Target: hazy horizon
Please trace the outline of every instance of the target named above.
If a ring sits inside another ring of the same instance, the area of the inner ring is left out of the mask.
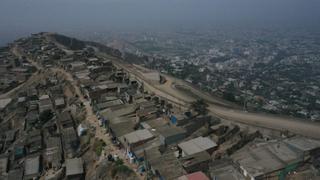
[[[250,28],[254,27],[301,28],[318,29],[320,16],[320,1],[316,0],[249,0],[151,0],[51,0],[2,0],[0,8],[0,45],[11,41],[18,37],[43,31],[58,32],[62,33],[69,32],[78,32],[115,31],[156,31],[169,30],[177,28],[189,28],[202,30],[211,27],[243,27]]]

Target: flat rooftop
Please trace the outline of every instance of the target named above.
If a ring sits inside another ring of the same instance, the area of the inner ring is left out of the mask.
[[[150,164],[154,170],[156,170],[166,179],[176,179],[184,174],[185,174],[185,172],[177,158],[175,157],[174,152],[169,150],[164,152],[165,153],[160,153],[158,147],[153,147],[153,148],[146,150],[147,159]]]
[[[178,145],[186,155],[190,155],[204,151],[208,150],[217,146],[217,144],[213,141],[207,137],[198,137],[185,142],[183,142],[179,144]]]
[[[311,139],[310,138],[300,137],[294,137],[292,138],[291,138],[284,140],[284,142],[304,152],[319,148],[320,146],[320,141]]]
[[[209,171],[210,175],[212,179],[223,180],[245,180],[245,178],[235,167],[230,160],[221,159],[215,163],[215,166],[212,166]]]
[[[12,99],[11,98],[8,98],[4,99],[0,99],[0,110],[2,110],[8,106],[12,101]]]
[[[178,178],[178,180],[210,180],[203,172],[199,171],[197,172],[195,172],[190,174],[184,175]]]
[[[25,169],[24,174],[27,175],[33,175],[39,173],[40,169],[40,156],[35,156],[37,157],[30,157],[25,160]]]
[[[251,177],[256,177],[276,171],[284,168],[288,165],[294,163],[302,161],[302,156],[301,152],[296,151],[290,147],[285,143],[281,141],[277,142],[273,142],[265,144],[258,146],[248,147],[241,150],[237,152],[231,156],[234,161],[239,164],[242,168],[246,170]]]
[[[150,139],[154,137],[152,133],[148,130],[147,129],[144,129],[140,130],[134,131],[123,136],[126,141],[130,143],[135,143],[146,140]]]
[[[71,159],[66,159],[66,175],[68,176],[75,175],[79,175],[84,173],[83,164],[83,162],[81,158],[75,158]]]
[[[186,130],[182,128],[174,126],[162,126],[164,127],[160,127],[158,130],[159,133],[165,137],[168,137],[180,134],[185,134],[186,132]]]

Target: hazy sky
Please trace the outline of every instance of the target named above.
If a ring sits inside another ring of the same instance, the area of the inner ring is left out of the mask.
[[[210,26],[236,26],[240,25],[245,26],[271,26],[314,27],[320,26],[320,0],[0,0],[0,44],[19,36],[28,34],[32,32],[47,31],[61,32],[84,31],[91,32],[105,30],[115,30],[129,31],[134,29],[148,31],[148,29],[158,30],[178,27],[183,28],[204,28]]]

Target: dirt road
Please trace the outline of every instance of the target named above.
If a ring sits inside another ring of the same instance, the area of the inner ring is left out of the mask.
[[[25,88],[29,86],[35,82],[40,80],[41,78],[40,74],[39,76],[39,71],[35,72],[34,72],[27,80],[16,87],[7,92],[0,95],[0,99],[4,98],[8,98],[10,97],[18,91]],[[17,47],[16,46],[12,48],[12,52],[18,57],[21,57],[21,55],[18,51]],[[39,70],[40,68],[36,63],[32,62],[29,62]]]
[[[250,113],[240,110],[236,106],[232,105],[228,102],[222,101],[211,96],[206,93],[200,91],[191,86],[187,82],[168,76],[164,75],[167,80],[166,84],[160,85],[156,85],[151,83],[145,78],[140,74],[142,74],[138,69],[131,65],[127,65],[121,62],[113,61],[116,65],[125,69],[130,73],[135,75],[138,79],[143,81],[144,85],[151,91],[160,96],[171,100],[180,104],[187,105],[191,102],[195,100],[199,97],[207,101],[209,105],[209,111],[211,115],[217,116],[223,119],[227,120],[241,123],[254,126],[276,130],[284,131],[288,131],[297,134],[317,139],[320,139],[320,123],[312,122],[308,120],[302,120],[289,117],[282,117],[271,115],[259,113]],[[182,86],[187,89],[189,92],[189,94],[174,87],[178,85]]]

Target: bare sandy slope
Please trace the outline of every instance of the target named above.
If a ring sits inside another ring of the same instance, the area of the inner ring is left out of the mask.
[[[242,111],[230,109],[223,108],[215,105],[210,105],[209,109],[212,114],[220,117],[227,120],[235,121],[251,125],[277,130],[285,131],[287,130],[294,133],[318,139],[320,139],[320,124],[308,121],[308,120],[302,121],[304,120],[299,120],[292,118],[279,117],[270,115],[253,113],[249,113]]]

